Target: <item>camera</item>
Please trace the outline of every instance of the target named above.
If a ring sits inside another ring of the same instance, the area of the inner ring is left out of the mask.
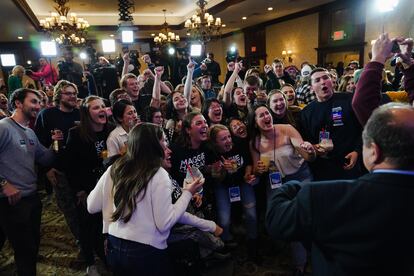
[[[202,62],[202,63],[209,64],[211,63],[211,59],[207,58],[205,58]]]
[[[59,61],[57,65],[58,69],[61,75],[62,74],[68,74],[72,72],[72,66],[71,66],[67,63],[64,61]]]

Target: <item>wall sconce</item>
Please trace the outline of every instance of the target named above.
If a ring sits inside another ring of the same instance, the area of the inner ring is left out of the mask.
[[[282,56],[284,61],[285,61],[287,56],[289,63],[292,63],[293,61],[292,55],[292,51],[290,50],[283,50],[282,52]]]

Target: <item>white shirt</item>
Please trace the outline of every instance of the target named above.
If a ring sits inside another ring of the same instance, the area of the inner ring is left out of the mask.
[[[161,167],[149,182],[145,197],[137,201],[137,206],[129,221],[125,223],[119,220],[114,222],[110,220],[115,209],[112,192],[113,183],[110,174],[111,167],[110,166],[100,179],[94,189],[89,195],[87,201],[88,213],[96,213],[102,211],[103,217],[103,232],[108,233],[116,237],[128,240],[150,245],[159,249],[164,249],[168,247],[166,241],[170,233],[170,229],[177,223],[186,224],[196,227],[203,231],[215,232],[216,224],[212,221],[201,219],[186,212],[185,211],[192,197],[191,193],[184,189],[181,196],[173,205],[171,196],[172,188],[172,183],[168,173]]]
[[[121,152],[121,148],[125,146],[127,142],[128,138],[128,134],[121,125],[118,125],[109,135],[106,142],[107,143],[108,157],[110,157],[118,154]]]

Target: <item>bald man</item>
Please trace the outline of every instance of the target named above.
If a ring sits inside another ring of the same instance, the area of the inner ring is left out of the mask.
[[[414,222],[413,218],[414,202],[414,108],[409,105],[390,103],[376,109],[365,126],[363,133],[363,162],[370,173],[354,180],[338,180],[306,183],[290,182],[275,190],[269,200],[266,221],[269,232],[273,238],[308,242],[312,244],[312,269],[314,275],[350,275],[354,276],[365,275],[414,275]]]

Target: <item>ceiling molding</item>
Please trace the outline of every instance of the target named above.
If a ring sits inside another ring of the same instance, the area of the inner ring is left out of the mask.
[[[36,30],[36,31],[41,32],[40,23],[35,15],[25,0],[12,0],[16,6],[20,9]]]
[[[244,0],[225,0],[207,10],[210,14],[216,14],[224,10],[229,7],[240,3],[246,1]],[[94,25],[90,27],[92,30],[99,31],[117,31],[119,27],[116,25]],[[138,30],[145,31],[151,31],[162,30],[163,27],[162,24],[158,24],[160,25],[136,25],[132,26],[138,28]],[[184,27],[185,21],[177,25],[168,25],[169,29],[174,30],[180,30],[184,29]],[[19,1],[23,1],[25,0],[21,0]]]
[[[90,26],[89,29],[95,31],[116,31],[120,28],[119,27],[118,25],[92,25],[94,26]],[[138,28],[138,31],[151,31],[160,30],[164,27],[160,24],[161,25],[134,25],[131,27]],[[179,26],[181,25],[168,25],[168,28],[172,30],[179,30],[183,29]]]
[[[238,4],[245,1],[246,0],[225,0],[216,5],[212,7],[207,10],[210,14],[216,14],[223,11],[227,8],[234,5]]]

